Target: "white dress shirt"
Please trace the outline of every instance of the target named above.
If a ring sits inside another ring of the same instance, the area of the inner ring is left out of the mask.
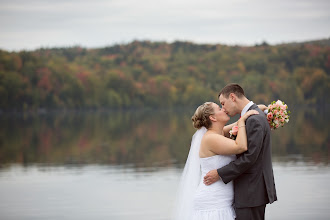
[[[241,118],[243,116],[254,103],[251,101],[243,108],[243,109],[241,113]]]

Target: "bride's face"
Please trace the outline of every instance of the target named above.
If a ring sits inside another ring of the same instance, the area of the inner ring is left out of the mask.
[[[215,103],[212,103],[213,108],[214,112],[214,115],[213,115],[216,121],[221,121],[225,122],[229,121],[230,118],[224,110],[223,107],[221,110],[221,107]]]

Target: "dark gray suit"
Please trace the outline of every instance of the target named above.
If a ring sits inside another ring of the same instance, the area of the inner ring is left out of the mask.
[[[273,202],[277,200],[276,192],[273,173],[271,155],[271,146],[270,127],[264,113],[253,103],[249,110],[253,109],[257,110],[260,114],[250,116],[246,121],[246,127],[248,146],[248,151],[238,155],[236,160],[217,170],[219,175],[224,183],[227,183],[234,180],[234,202],[236,210],[237,219],[257,219],[259,218],[245,216],[243,218],[241,213],[246,213],[246,208],[250,208],[249,212],[257,207],[263,207],[261,212],[264,216],[265,205]],[[245,211],[240,213],[243,209]]]

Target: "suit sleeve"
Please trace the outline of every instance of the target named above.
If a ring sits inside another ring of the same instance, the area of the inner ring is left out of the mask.
[[[257,118],[252,116],[247,119],[246,123],[246,127],[248,143],[248,150],[245,152],[238,158],[227,165],[217,170],[218,173],[224,183],[227,183],[235,179],[251,167],[256,161],[259,155],[263,145],[264,130]]]

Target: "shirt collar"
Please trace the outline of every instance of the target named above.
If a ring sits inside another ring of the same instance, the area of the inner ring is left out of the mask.
[[[243,108],[243,109],[241,113],[241,116],[243,116],[254,103],[251,101]]]

